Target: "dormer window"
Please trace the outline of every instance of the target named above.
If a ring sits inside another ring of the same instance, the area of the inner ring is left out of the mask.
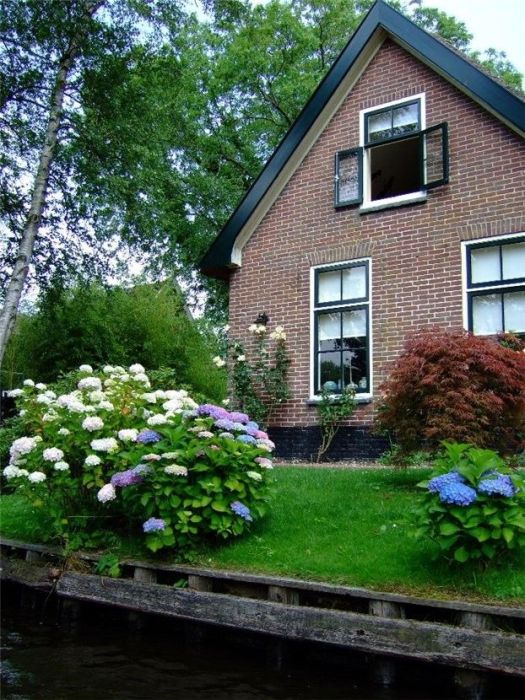
[[[448,183],[448,139],[447,124],[443,123],[424,129],[424,94],[408,100],[397,101],[361,112],[362,146],[339,152],[336,156],[335,207],[361,204],[365,207],[381,207],[409,202],[425,196],[427,189]]]

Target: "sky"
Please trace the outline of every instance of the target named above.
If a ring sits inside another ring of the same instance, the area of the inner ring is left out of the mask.
[[[465,23],[469,32],[473,34],[472,47],[477,50],[483,50],[491,47],[506,53],[508,58],[524,76],[525,74],[525,0],[423,0],[423,6],[435,7],[451,15]]]

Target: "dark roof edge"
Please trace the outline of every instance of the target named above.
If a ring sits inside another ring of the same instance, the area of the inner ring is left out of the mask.
[[[523,100],[441,41],[416,25],[382,0],[376,0],[340,54],[274,152],[199,264],[201,271],[211,276],[224,278],[231,265],[231,252],[238,235],[292,154],[299,145],[337,88],[376,30],[381,27],[420,57],[435,70],[461,89],[510,126],[525,133],[525,106]]]

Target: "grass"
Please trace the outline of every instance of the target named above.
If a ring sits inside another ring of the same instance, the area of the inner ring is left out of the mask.
[[[434,597],[517,602],[525,600],[525,552],[484,571],[472,565],[452,565],[436,559],[437,547],[431,542],[414,540],[410,535],[410,514],[417,492],[414,485],[428,473],[426,469],[394,470],[362,470],[282,468],[273,472],[275,486],[268,517],[254,527],[250,535],[228,543],[202,550],[192,558],[192,563],[211,567],[260,572]],[[42,538],[46,526],[15,496],[3,496],[2,501],[3,518],[0,530],[4,536],[35,541]],[[144,549],[129,551],[129,542],[120,553],[124,556],[144,556]]]

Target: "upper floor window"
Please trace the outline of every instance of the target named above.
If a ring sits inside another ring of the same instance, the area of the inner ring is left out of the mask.
[[[446,122],[424,129],[424,100],[422,95],[410,100],[398,101],[376,108],[365,110],[361,113],[362,146],[339,152],[336,156],[335,195],[335,206],[343,206],[362,203],[366,205],[397,203],[425,193],[429,189],[448,182],[448,132]]]
[[[513,237],[509,238],[475,243],[466,246],[466,279],[467,289],[468,327],[475,335],[492,335],[501,332],[513,332],[521,335],[525,334],[525,236]]]

